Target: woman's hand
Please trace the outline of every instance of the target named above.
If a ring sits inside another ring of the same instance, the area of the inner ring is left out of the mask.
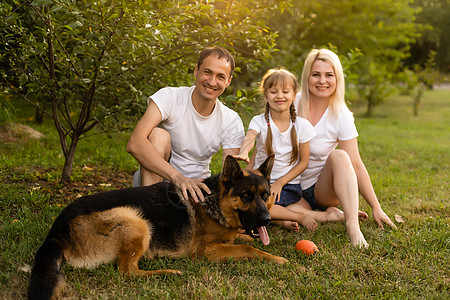
[[[375,221],[378,225],[379,227],[384,228],[383,222],[384,223],[390,226],[391,228],[396,229],[397,229],[396,225],[394,224],[388,216],[381,208],[376,208],[378,209],[373,209],[373,216]]]

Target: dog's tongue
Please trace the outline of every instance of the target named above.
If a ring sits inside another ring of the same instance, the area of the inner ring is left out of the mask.
[[[257,230],[259,234],[261,240],[264,245],[268,245],[270,242],[270,241],[267,230],[265,226],[260,226],[262,227],[258,227]]]

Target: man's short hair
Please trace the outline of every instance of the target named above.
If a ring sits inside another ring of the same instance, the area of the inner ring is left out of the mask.
[[[235,61],[232,55],[227,50],[223,48],[218,46],[213,46],[215,47],[210,47],[206,48],[200,53],[197,65],[197,69],[198,68],[202,65],[203,60],[212,55],[218,56],[218,60],[219,59],[225,58],[230,65],[231,69],[230,76],[233,74],[235,67]]]

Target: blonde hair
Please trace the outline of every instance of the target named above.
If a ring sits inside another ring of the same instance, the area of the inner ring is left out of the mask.
[[[336,78],[336,91],[331,95],[329,104],[330,110],[330,115],[337,119],[339,110],[343,108],[349,110],[345,102],[345,85],[343,69],[338,56],[333,52],[327,49],[312,49],[306,58],[301,79],[301,96],[299,106],[299,116],[306,119],[309,119],[310,102],[309,82],[312,66],[315,61],[320,60],[330,63],[333,68]]]
[[[264,95],[264,99],[267,99],[267,94],[269,89],[279,84],[283,86],[291,85],[295,96],[299,89],[299,85],[295,75],[283,68],[278,69],[272,69],[268,70],[264,76],[260,85],[260,92]],[[269,119],[270,106],[268,102],[266,101],[264,116],[268,127],[265,146],[268,157],[269,156],[274,153],[272,143],[272,131],[270,125],[270,117]],[[294,126],[292,126],[291,133],[290,137],[291,137],[292,148],[290,165],[291,164],[295,163],[298,159],[299,152],[297,134]],[[297,115],[294,103],[294,100],[290,107],[290,117],[293,124],[295,124],[296,119]]]

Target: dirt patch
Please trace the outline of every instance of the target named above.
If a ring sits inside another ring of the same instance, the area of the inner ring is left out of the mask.
[[[25,167],[19,166],[5,171],[2,177],[3,184],[19,187],[21,191],[28,193],[43,193],[49,195],[48,205],[53,205],[64,206],[76,199],[83,196],[95,193],[116,189],[126,188],[132,186],[132,174],[119,171],[114,171],[101,167],[94,166],[92,167],[83,167],[80,176],[68,183],[62,183],[51,175],[59,172],[59,170],[27,166]]]

